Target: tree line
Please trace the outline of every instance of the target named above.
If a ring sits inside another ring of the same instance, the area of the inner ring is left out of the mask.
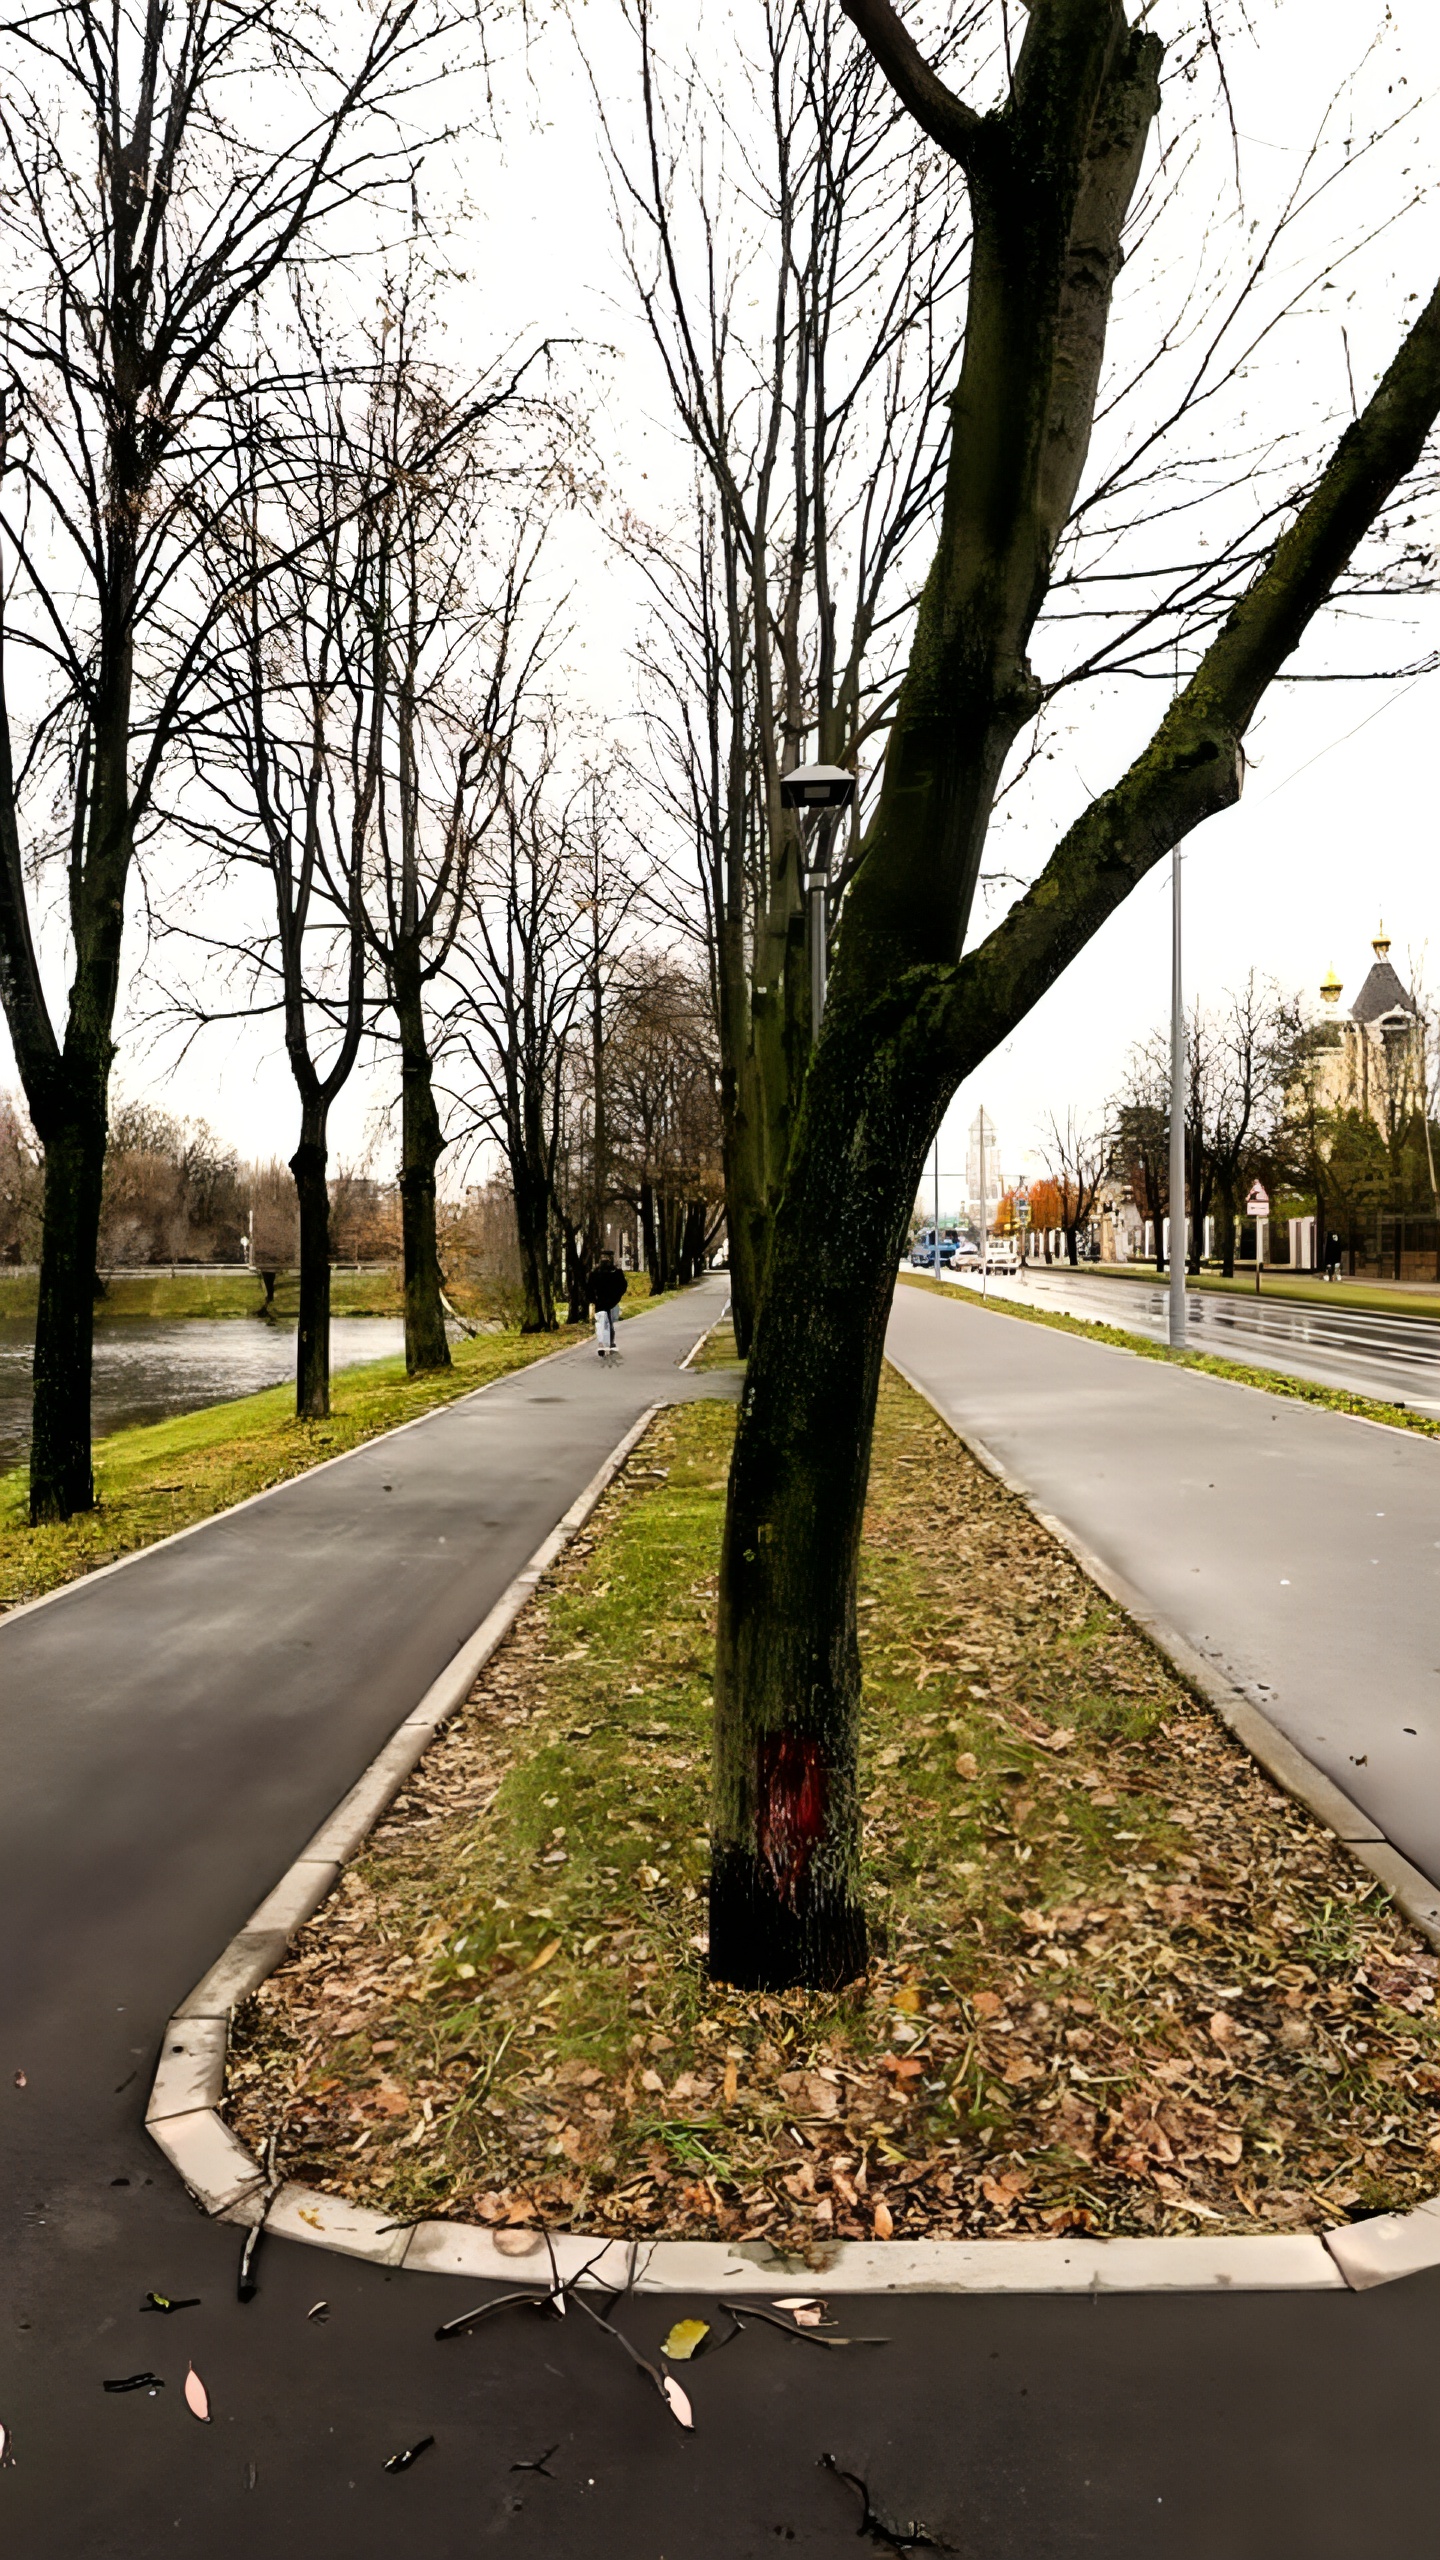
[[[655,1271],[692,1270],[723,1177],[738,1335],[748,1352],[720,1574],[710,1968],[742,1984],[839,1983],[863,1966],[856,1572],[885,1325],[919,1175],[948,1102],[1175,843],[1235,804],[1253,719],[1332,598],[1411,595],[1433,583],[1427,447],[1440,407],[1440,294],[1409,296],[1367,396],[1288,398],[1275,433],[1247,427],[1252,374],[1291,341],[1307,365],[1346,233],[1316,237],[1349,170],[1349,134],[1323,134],[1263,223],[1214,192],[1213,134],[1226,128],[1222,11],[1192,28],[1101,0],[899,14],[887,0],[808,0],[669,27],[629,0],[630,79],[591,75],[630,292],[687,466],[679,499],[608,485],[565,352],[539,328],[469,371],[448,353],[445,258],[422,211],[423,138],[466,45],[503,27],[442,0],[378,0],[312,56],[292,0],[216,22],[200,0],[136,0],[136,20],[24,0],[4,38],[19,70],[0,105],[10,286],[0,398],[0,989],[44,1174],[31,1502],[37,1520],[88,1506],[90,1329],[110,1097],[131,926],[143,901],[158,1010],[200,1040],[226,1020],[278,1030],[296,1087],[301,1411],[327,1397],[331,1114],[362,1058],[390,1061],[396,1105],[408,1361],[443,1364],[438,1166],[499,1161],[510,1189],[524,1321],[549,1325],[626,1183]],[[587,731],[563,678],[569,531],[583,508],[649,600],[614,716]],[[1049,853],[1016,884],[1005,829],[1104,689],[1162,705],[1099,791],[1080,779]],[[815,834],[786,779],[818,759],[857,781],[821,906]],[[829,996],[817,1030],[805,948],[812,912],[829,942]],[[1385,107],[1356,165],[1389,149]]]

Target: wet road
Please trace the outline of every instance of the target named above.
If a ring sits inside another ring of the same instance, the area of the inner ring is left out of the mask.
[[[1342,1306],[1314,1308],[1294,1301],[1189,1290],[1186,1296],[1187,1340],[1192,1349],[1256,1366],[1269,1367],[1373,1398],[1440,1414],[1440,1318],[1376,1314]],[[988,1294],[1096,1320],[1161,1341],[1168,1340],[1168,1288],[1164,1285],[1040,1269],[1021,1280],[991,1277]],[[953,1284],[979,1294],[978,1280]]]

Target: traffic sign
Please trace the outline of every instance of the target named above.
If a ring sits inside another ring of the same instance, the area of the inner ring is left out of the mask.
[[[1268,1216],[1270,1205],[1269,1195],[1262,1183],[1257,1180],[1252,1185],[1246,1199],[1246,1212],[1251,1218]]]

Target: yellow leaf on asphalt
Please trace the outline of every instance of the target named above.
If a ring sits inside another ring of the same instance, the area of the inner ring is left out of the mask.
[[[709,2324],[700,2320],[689,2319],[675,2322],[662,2344],[662,2354],[670,2361],[690,2361],[709,2332]]]

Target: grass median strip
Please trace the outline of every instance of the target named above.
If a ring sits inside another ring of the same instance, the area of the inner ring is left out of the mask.
[[[332,1379],[332,1413],[320,1423],[295,1418],[293,1385],[281,1386],[154,1424],[117,1431],[95,1442],[96,1508],[65,1523],[33,1528],[28,1523],[28,1473],[21,1467],[0,1476],[0,1613],[221,1511],[558,1349],[587,1340],[588,1329],[564,1327],[552,1335],[527,1335],[514,1331],[486,1331],[452,1344],[452,1370],[408,1378],[402,1356],[340,1371]],[[637,1296],[636,1314],[660,1302]]]
[[[984,1313],[998,1313],[1112,1346],[1145,1358],[1183,1367],[1269,1393],[1426,1436],[1440,1436],[1440,1416],[1422,1415],[1403,1404],[1380,1401],[1280,1371],[1229,1361],[1213,1355],[1178,1351],[1118,1326],[996,1297],[979,1301],[969,1289],[918,1275],[900,1274],[899,1285],[920,1289]]]
[[[879,1952],[866,1980],[841,1995],[756,1996],[712,1988],[704,1975],[708,1723],[716,1561],[733,1411],[701,1403],[662,1416],[327,1906],[235,2024],[227,2111],[254,2150],[276,2135],[280,2172],[409,2218],[430,2214],[618,2234],[762,2237],[803,2256],[837,2237],[1316,2228],[1358,2209],[1409,2205],[1437,2186],[1437,1963],[1329,1835],[1270,1785],[1025,1509],[978,1466],[917,1396],[887,1375],[879,1416],[863,1575],[867,1859]]]

